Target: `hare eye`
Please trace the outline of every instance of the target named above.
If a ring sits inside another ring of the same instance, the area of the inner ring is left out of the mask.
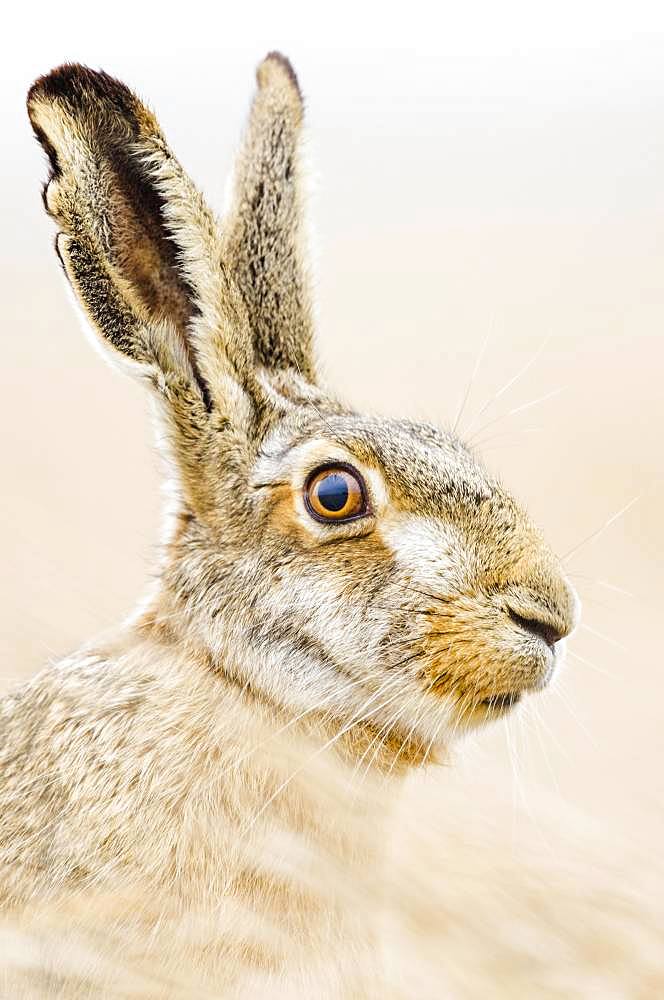
[[[364,516],[368,510],[368,506],[365,486],[360,474],[348,466],[327,466],[312,473],[305,486],[304,494],[306,505],[310,514],[318,521],[344,521]]]

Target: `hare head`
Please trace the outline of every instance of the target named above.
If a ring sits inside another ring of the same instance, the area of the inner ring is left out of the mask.
[[[556,558],[521,508],[454,434],[412,421],[363,417],[328,392],[317,376],[311,302],[303,234],[302,99],[295,73],[285,58],[273,52],[257,68],[257,91],[235,169],[228,211],[219,224],[166,144],[155,117],[121,82],[78,65],[66,65],[37,81],[28,95],[29,118],[52,166],[43,201],[58,227],[57,253],[89,326],[110,356],[148,385],[156,402],[160,438],[176,500],[157,595],[136,626],[205,654],[212,668],[289,711],[312,712],[319,708],[350,725],[366,723],[400,742],[424,748],[505,712],[525,694],[547,685],[576,616],[576,600]]]

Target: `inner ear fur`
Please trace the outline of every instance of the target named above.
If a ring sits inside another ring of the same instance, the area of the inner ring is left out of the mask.
[[[164,200],[146,179],[139,162],[117,144],[108,148],[109,168],[114,173],[114,193],[109,205],[110,239],[115,261],[120,272],[128,276],[143,309],[151,322],[169,321],[184,333],[195,310],[193,291],[177,268],[177,247],[166,232],[163,221]]]
[[[90,319],[111,346],[133,359],[142,358],[141,344],[133,343],[126,314],[133,316],[134,338],[139,341],[142,327],[165,324],[179,336],[178,351],[187,356],[192,372],[196,367],[185,333],[196,308],[194,292],[178,265],[178,248],[164,225],[164,198],[150,174],[149,158],[155,142],[164,144],[156,119],[123,84],[104,73],[78,65],[66,65],[37,80],[28,94],[28,110],[35,133],[50,158],[51,172],[43,190],[44,204],[64,235],[57,244],[62,263]],[[114,342],[113,332],[119,325],[111,307],[114,299],[122,303],[124,339]],[[205,386],[199,372],[196,379]]]
[[[37,80],[28,94],[28,111],[35,133],[49,157],[51,170],[44,191],[44,203],[58,227],[56,246],[63,268],[92,328],[117,361],[150,384],[162,405],[161,441],[180,474],[180,483],[188,505],[204,518],[216,516],[225,475],[242,475],[264,408],[264,395],[255,376],[250,334],[242,300],[222,259],[220,230],[204,200],[169,149],[154,116],[127,87],[106,74],[68,64]]]
[[[206,412],[217,412],[235,432],[257,441],[272,412],[256,369],[296,372],[306,382],[315,383],[312,314],[304,246],[301,163],[302,99],[294,72],[285,57],[272,52],[257,69],[258,87],[236,169],[233,200],[222,229],[168,147],[153,114],[119,80],[79,65],[65,65],[36,81],[28,94],[28,110],[35,133],[49,156],[52,171],[44,191],[45,206],[60,228],[56,246],[66,273],[94,329],[107,344],[150,376],[155,387],[173,403],[174,385],[185,403],[183,413],[201,401]],[[205,419],[195,414],[196,427]]]

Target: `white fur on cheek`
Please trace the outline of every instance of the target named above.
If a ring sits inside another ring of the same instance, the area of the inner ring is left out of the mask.
[[[391,512],[380,523],[378,529],[385,544],[391,549],[399,565],[410,572],[415,579],[434,588],[458,587],[460,583],[460,569],[463,565],[463,546],[461,536],[456,529],[432,518],[401,512]]]

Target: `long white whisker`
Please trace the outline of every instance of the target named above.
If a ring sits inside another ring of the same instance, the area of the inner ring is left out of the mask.
[[[392,714],[386,723],[379,729],[377,734],[372,739],[355,766],[353,776],[357,773],[362,763],[366,758],[372,747],[376,744],[376,748],[372,757],[368,764],[360,783],[361,784],[366,777],[380,748],[380,742],[383,734],[387,734],[394,724],[407,709],[405,705],[402,708]],[[394,697],[391,698],[381,706],[382,710],[398,698],[403,696],[403,691],[399,690]]]
[[[312,399],[308,401],[332,437],[334,437],[334,433],[330,425],[317,406]],[[303,375],[301,368],[295,356],[293,356],[293,360],[298,371],[298,373],[303,382],[307,382]]]
[[[527,712],[527,716],[524,712],[524,722],[528,719],[533,723],[532,728],[539,746],[548,771],[557,794],[562,798],[560,787],[546,747],[545,741],[543,740],[540,728],[541,717],[536,703],[531,701],[523,706]]]
[[[477,684],[472,690],[467,691],[456,707],[456,718],[449,736],[449,743],[451,745],[462,723],[465,712],[467,708],[472,708],[477,692]]]
[[[558,395],[564,391],[565,387],[563,386],[550,391],[539,397],[526,403],[514,407],[505,413],[497,416],[485,424],[468,437],[468,441],[471,442],[481,433],[490,427],[501,421],[527,410],[548,400]]]
[[[434,745],[437,741],[442,728],[447,721],[447,717],[441,713],[441,717],[428,744],[424,754],[422,762],[425,766],[427,762],[432,749]]]
[[[538,817],[532,809],[526,795],[524,795],[523,802],[526,813],[531,822],[534,826],[544,847],[548,852],[552,852],[552,846]],[[523,738],[525,731],[524,725],[525,721],[523,714],[517,710],[516,717],[520,737]],[[543,745],[541,742],[540,744],[542,748],[547,766],[551,772],[555,788],[560,796],[560,790],[555,775],[552,769]],[[526,785],[522,784],[522,792]]]
[[[472,420],[467,429],[468,433],[472,428],[493,403],[497,402],[536,362],[551,339],[550,333],[544,339],[535,353],[527,363],[485,403]]]
[[[552,689],[554,693],[559,699],[566,709],[573,720],[579,727],[589,741],[593,749],[597,750],[597,744],[595,739],[586,726],[572,707],[559,685],[554,685]]]
[[[433,679],[422,695],[420,706],[417,711],[413,722],[390,766],[387,773],[391,774],[403,750],[409,741],[419,722],[426,708],[426,699],[436,681],[436,675]]]
[[[518,428],[514,428],[496,433],[480,440],[473,441],[473,447],[478,448],[484,448],[491,443],[513,435],[529,434],[540,433],[544,428],[539,427]],[[516,442],[517,445],[522,442]]]
[[[437,677],[435,676],[427,687],[422,693],[419,704],[415,714],[415,718],[406,736],[402,741],[399,750],[395,756],[386,775],[389,776],[396,764],[398,759],[408,743],[426,708],[427,703],[426,699],[432,688],[436,682]],[[387,732],[389,732],[394,725],[405,713],[408,709],[408,704],[397,713],[392,715]],[[380,748],[380,744],[378,744],[374,753],[366,768],[362,781],[365,779],[373,763]],[[385,726],[377,736],[382,736]]]
[[[629,591],[625,589],[608,582],[601,580],[596,580],[598,585],[632,599],[634,599],[635,595]]]
[[[516,843],[516,829],[519,806],[534,823],[539,833],[539,827],[530,810],[525,791],[525,786],[523,780],[518,746],[516,742],[516,736],[512,731],[510,717],[505,717],[504,722],[504,730],[512,772],[512,842]]]
[[[628,652],[627,648],[624,644],[613,638],[604,634],[598,630],[589,625],[584,622],[582,622],[579,627],[624,652]]]
[[[371,712],[367,716],[355,716],[321,747],[302,764],[289,775],[268,798],[254,815],[249,823],[244,826],[240,832],[240,837],[244,837],[253,827],[260,817],[283,790],[305,769],[308,764],[322,753],[328,749],[344,735],[352,729],[354,725],[371,717]],[[386,689],[393,687],[395,682],[403,682],[403,678],[397,676],[391,685],[387,685],[379,690],[360,707],[359,711],[365,710],[368,705],[375,701],[380,694],[384,694]]]
[[[600,527],[585,538],[565,554],[562,558],[563,563],[567,562],[585,546],[599,537],[621,517],[625,515],[641,498],[642,493],[633,498],[618,511],[606,520]]]
[[[587,666],[604,676],[614,680],[616,679],[615,675],[599,666],[572,650],[568,650],[567,654]]]
[[[540,710],[540,706],[536,702],[531,702],[531,707],[535,709],[537,719],[540,725],[544,730],[549,740],[553,743],[560,754],[564,757],[567,762],[571,761],[570,755],[568,750],[563,744],[554,731],[548,725],[543,715]]]
[[[335,689],[314,705],[302,711],[276,730],[265,737],[250,749],[246,751],[231,763],[230,768],[237,767],[263,746],[283,733],[307,716],[321,709],[327,704],[336,700],[340,694],[344,694],[361,684],[383,675],[384,671],[380,669],[365,676],[355,679],[347,684]]]
[[[470,395],[471,390],[483,359],[487,346],[493,330],[494,317],[492,317],[491,323],[487,334],[482,344],[478,355],[469,381],[459,407],[452,426],[452,433],[456,433]]]
[[[514,408],[508,412],[507,416],[512,416],[525,411],[564,392],[566,387],[562,386],[556,388],[534,400],[520,405]]]
[[[367,763],[359,783],[360,789],[366,779],[380,750],[383,737],[388,735],[394,726],[407,710],[409,706],[404,706],[392,713],[389,720],[385,723],[374,737],[362,755],[355,768],[353,773],[356,774],[360,766],[367,756],[373,746],[375,745],[374,751],[371,757]]]
[[[603,580],[589,574],[576,570],[567,570],[566,575],[571,578],[604,588],[634,600],[637,596],[632,592],[609,581]]]

